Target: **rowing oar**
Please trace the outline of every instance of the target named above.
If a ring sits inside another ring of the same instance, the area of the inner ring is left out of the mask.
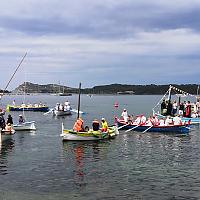
[[[149,127],[144,131],[141,133],[145,133],[146,132],[153,127],[153,125]]]
[[[136,128],[140,126],[140,124],[136,126],[135,126],[132,128],[125,131],[126,132],[128,132],[135,129]]]
[[[43,115],[46,115],[52,112],[53,112],[54,109],[50,109],[49,111],[44,113]]]
[[[69,111],[76,113],[78,113],[78,110],[74,109],[72,109]],[[85,114],[85,112],[81,111],[79,111],[79,114]]]
[[[124,127],[130,124],[126,124],[117,128],[119,130]]]

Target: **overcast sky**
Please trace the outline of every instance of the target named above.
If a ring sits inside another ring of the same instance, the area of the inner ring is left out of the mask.
[[[0,70],[1,74],[0,83],[0,88],[4,88],[25,53],[28,53],[20,69],[16,74],[8,89],[13,89],[23,82],[28,81],[41,84],[54,83],[58,83],[73,87],[78,87],[79,82],[82,82],[83,87],[92,87],[96,85],[101,85],[114,83],[131,84],[164,84],[175,83],[180,84],[193,83],[200,84],[200,0],[194,0],[106,0],[0,0]]]

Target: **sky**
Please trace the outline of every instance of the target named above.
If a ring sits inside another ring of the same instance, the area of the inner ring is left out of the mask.
[[[0,0],[0,69],[1,73],[0,84],[0,89],[5,87],[25,53],[27,52],[27,56],[8,87],[9,91],[25,81],[41,84],[55,83],[77,88],[80,81],[84,88],[99,85],[103,85],[116,83],[137,85],[142,84],[199,84],[200,70],[200,0],[147,0],[62,0]]]

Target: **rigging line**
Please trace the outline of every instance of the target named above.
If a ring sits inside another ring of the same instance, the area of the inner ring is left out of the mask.
[[[27,53],[26,51],[25,55],[24,55],[16,69],[12,75],[5,88],[3,91],[2,95],[0,96],[3,96],[5,92],[5,91],[8,87],[13,78],[21,65],[25,58],[27,54]]]
[[[167,91],[159,101],[153,108],[152,110],[154,111],[154,110],[161,102],[166,96],[168,93],[170,89],[170,87]]]

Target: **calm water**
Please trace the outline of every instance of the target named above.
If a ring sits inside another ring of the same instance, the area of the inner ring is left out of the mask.
[[[0,150],[0,199],[10,200],[49,199],[70,199],[83,200],[106,199],[110,200],[119,199],[200,199],[200,131],[199,126],[193,126],[190,136],[184,137],[176,137],[173,135],[167,135],[155,133],[145,133],[145,134],[134,132],[125,133],[121,130],[119,136],[115,139],[110,141],[94,142],[62,142],[59,136],[61,132],[61,124],[63,121],[66,127],[71,128],[76,117],[76,115],[69,116],[64,118],[53,118],[51,115],[45,116],[41,113],[31,112],[25,112],[27,120],[36,120],[37,131],[33,132],[17,132],[12,139],[3,143]],[[105,117],[110,124],[113,124],[113,116],[121,114],[122,108],[127,108],[130,114],[138,114],[143,113],[150,114],[151,110],[161,97],[159,96],[94,96],[91,98],[84,95],[81,98],[81,110],[88,112],[83,117],[85,124],[91,125],[91,121],[95,118]],[[59,97],[53,96],[41,95],[39,96],[27,96],[25,100],[33,103],[41,101],[47,103],[51,108],[58,102],[64,102],[67,98],[71,103],[73,108],[76,108],[77,96],[67,97]],[[14,97],[10,96],[5,96],[2,100],[2,104],[5,105],[12,102],[13,98],[20,104],[23,100],[23,96]],[[11,112],[15,122],[18,118],[18,112]],[[119,101],[119,108],[115,109],[113,105],[115,101]]]

